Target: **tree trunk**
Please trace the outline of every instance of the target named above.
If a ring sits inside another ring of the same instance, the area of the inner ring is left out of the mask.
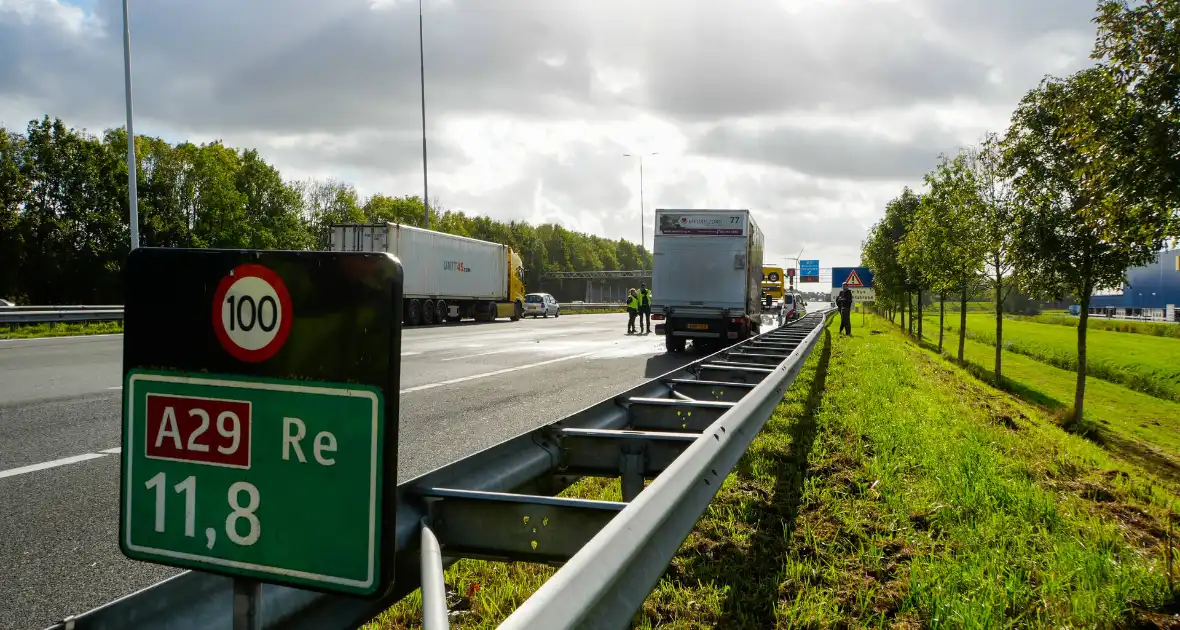
[[[914,333],[914,313],[915,311],[913,301],[913,297],[911,293],[906,293],[906,301],[909,309],[908,334],[912,337]]]
[[[945,305],[946,294],[945,293],[940,294],[940,306],[939,329],[938,350],[939,354],[942,354],[944,337]]]
[[[1078,359],[1073,420],[1078,423],[1083,417],[1084,398],[1086,381],[1086,347],[1088,320],[1088,307],[1090,300],[1089,291],[1084,291],[1085,295],[1080,296],[1080,308],[1077,341]]]
[[[958,353],[958,360],[961,365],[964,361],[965,351],[965,334],[967,322],[967,310],[968,294],[967,285],[965,282],[962,288],[960,307],[960,323]]]
[[[1001,369],[1002,363],[1002,353],[1003,341],[1002,328],[1003,314],[1002,310],[1003,300],[1003,287],[1002,276],[999,270],[999,262],[997,256],[996,267],[996,274],[994,287],[995,297],[995,336],[996,342],[995,349],[994,372],[994,377],[997,384],[1001,382],[1002,373]]]
[[[906,305],[908,301],[908,296],[903,293],[903,299],[900,305],[900,318],[901,316],[900,326],[903,331],[906,330]]]
[[[919,289],[917,292],[917,308],[918,312],[917,321],[917,335],[920,342],[923,338],[923,292]]]

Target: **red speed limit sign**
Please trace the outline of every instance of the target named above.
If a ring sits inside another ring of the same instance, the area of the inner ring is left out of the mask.
[[[232,356],[242,361],[253,363],[264,361],[278,352],[288,338],[293,317],[290,295],[282,279],[269,268],[256,264],[244,264],[236,267],[219,282],[212,306],[212,320],[215,333],[224,349]]]

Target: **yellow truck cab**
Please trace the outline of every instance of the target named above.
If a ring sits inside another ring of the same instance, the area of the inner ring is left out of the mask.
[[[497,316],[510,318],[517,321],[523,314],[526,291],[524,280],[523,259],[511,247],[507,247],[509,278],[508,284],[509,290],[509,298],[507,302],[500,302],[497,306]]]
[[[763,299],[765,307],[769,308],[774,300],[782,300],[786,292],[786,281],[784,269],[779,267],[769,267],[763,266],[763,277],[761,286]]]

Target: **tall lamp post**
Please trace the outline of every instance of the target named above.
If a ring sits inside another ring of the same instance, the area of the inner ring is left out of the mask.
[[[624,157],[639,157],[640,209],[641,237],[640,243],[641,253],[641,267],[645,266],[644,265],[641,252],[645,250],[645,222],[643,171],[643,157],[658,155],[658,152],[640,154],[623,154]]]
[[[125,70],[125,89],[127,145],[128,185],[130,236],[130,246],[132,250],[139,247],[139,235],[137,197],[137,165],[135,147],[135,136],[133,123],[132,87],[131,64],[131,49],[128,0],[123,0],[122,4],[123,26],[123,39]]]
[[[424,207],[424,227],[429,229],[430,218],[429,211],[428,179],[427,162],[426,118],[425,101],[424,66],[423,19],[422,0],[419,0],[419,34],[420,56],[420,79],[421,101],[422,136],[423,181],[424,187],[423,203]]]

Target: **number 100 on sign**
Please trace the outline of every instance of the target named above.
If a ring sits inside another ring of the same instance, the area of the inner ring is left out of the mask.
[[[133,372],[126,383],[122,534],[123,552],[137,559],[346,593],[370,594],[376,586],[378,572],[383,401],[378,390],[228,376],[218,378],[181,376],[165,373]]]

